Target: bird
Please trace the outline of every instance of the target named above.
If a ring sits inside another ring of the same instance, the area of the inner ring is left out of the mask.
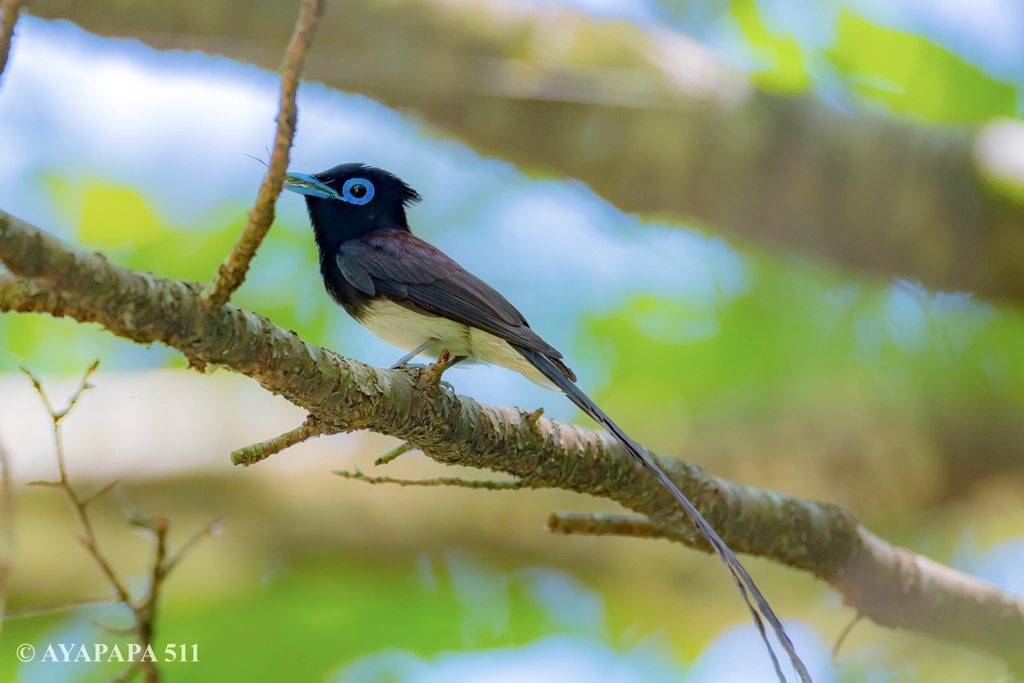
[[[780,680],[786,681],[760,617],[769,623],[801,681],[812,681],[776,614],[733,552],[649,454],[630,437],[580,389],[562,354],[532,329],[523,315],[504,296],[438,249],[411,233],[406,210],[423,199],[419,193],[397,176],[385,170],[361,163],[344,163],[315,174],[287,172],[283,187],[304,197],[319,256],[319,268],[328,294],[352,317],[379,338],[407,352],[393,367],[399,369],[421,354],[434,359],[448,357],[448,365],[466,361],[495,365],[515,371],[540,386],[563,393],[581,410],[610,432],[641,465],[666,487],[729,570],[754,619]]]

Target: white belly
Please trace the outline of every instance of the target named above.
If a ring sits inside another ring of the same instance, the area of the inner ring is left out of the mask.
[[[423,354],[436,359],[446,348],[452,356],[465,356],[477,362],[496,365],[515,371],[542,387],[553,390],[558,389],[503,339],[478,329],[440,317],[420,314],[386,299],[377,299],[368,304],[362,313],[359,322],[381,339],[407,352],[416,349],[429,339],[438,340]]]

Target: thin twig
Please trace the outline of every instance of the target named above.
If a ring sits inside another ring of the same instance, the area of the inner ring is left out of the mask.
[[[20,368],[31,381],[49,413],[52,420],[59,471],[59,481],[51,483],[62,491],[68,501],[82,534],[79,540],[93,558],[106,578],[114,588],[121,601],[130,606],[132,600],[130,592],[126,585],[117,575],[109,561],[101,550],[87,511],[88,502],[80,498],[68,479],[61,427],[61,422],[75,406],[85,391],[90,388],[89,379],[99,366],[99,360],[95,360],[84,373],[78,388],[73,393],[69,399],[67,407],[61,410],[55,410],[45,391],[39,378],[26,368]]]
[[[183,558],[198,542],[207,537],[219,534],[222,520],[218,517],[196,532],[188,539],[183,543],[175,553],[171,554],[164,564],[164,575],[169,574]]]
[[[115,488],[120,482],[120,480],[114,480],[96,491],[87,497],[83,498],[81,502],[83,506],[86,506],[103,496]]]
[[[525,488],[531,488],[531,484],[523,479],[508,481],[472,480],[450,477],[445,477],[417,480],[402,479],[383,476],[379,477],[367,476],[357,469],[353,472],[342,470],[333,470],[333,474],[349,479],[362,481],[371,485],[390,484],[401,486],[419,486],[423,487],[442,486],[449,486],[476,489],[499,490],[517,490]]]
[[[861,614],[857,613],[844,628],[837,638],[837,639],[832,650],[832,661],[833,665],[838,665],[839,652],[842,646],[856,624],[863,618]]]
[[[606,535],[615,535],[642,538],[663,538],[667,536],[665,531],[651,523],[646,517],[638,515],[622,515],[591,513],[577,513],[555,512],[550,515],[546,527],[546,532],[566,535],[583,534],[599,536]]]
[[[0,441],[0,495],[2,499],[0,503],[0,513],[2,517],[0,521],[0,632],[5,619],[10,616],[6,611],[6,603],[10,576],[13,565],[13,559],[15,539],[14,528],[15,503],[8,455],[2,441]]]
[[[0,76],[2,76],[8,62],[15,26],[18,19],[25,0],[3,0],[0,4],[0,46]]]
[[[120,597],[116,594],[103,598],[86,598],[74,599],[51,605],[29,607],[8,611],[4,617],[8,619],[15,619],[39,616],[105,604],[120,603]]]
[[[283,188],[289,160],[289,153],[295,133],[297,121],[296,95],[305,61],[323,11],[323,0],[303,0],[301,10],[285,55],[282,67],[282,83],[274,146],[268,170],[263,179],[254,208],[249,214],[246,226],[228,257],[219,268],[216,276],[203,292],[204,298],[215,307],[223,306],[244,281],[252,259],[269,230],[275,216],[275,203]]]
[[[302,425],[290,431],[262,442],[238,449],[231,453],[232,463],[236,465],[248,466],[259,462],[285,449],[309,439],[318,436],[338,433],[338,431],[329,427],[309,415]]]
[[[152,526],[156,539],[156,545],[148,592],[134,608],[140,646],[144,652],[152,646],[160,591],[166,576],[167,538],[169,523],[165,517],[156,517],[153,521]],[[159,671],[154,660],[144,659],[142,665],[146,682],[153,683],[159,680]]]
[[[413,450],[415,450],[413,446],[407,442],[402,442],[402,443],[377,457],[375,461],[375,466],[380,466],[388,464],[404,454]]]
[[[111,482],[88,496],[79,495],[68,477],[61,430],[61,421],[69,415],[87,389],[92,388],[89,379],[99,365],[97,360],[86,371],[80,384],[70,397],[67,407],[61,410],[55,410],[44,389],[41,380],[27,369],[22,368],[40,396],[52,419],[60,476],[58,481],[37,481],[30,484],[60,489],[68,501],[82,533],[79,539],[113,588],[115,593],[111,598],[71,601],[55,606],[21,609],[16,616],[25,616],[67,609],[90,604],[114,602],[122,603],[131,610],[134,624],[126,629],[116,629],[103,624],[96,625],[115,636],[136,636],[143,651],[152,646],[161,589],[169,573],[189,550],[202,538],[214,531],[216,522],[212,522],[188,539],[176,553],[169,553],[167,540],[169,531],[169,521],[164,517],[147,518],[139,514],[128,514],[131,524],[150,530],[155,536],[155,550],[145,595],[137,600],[133,599],[127,584],[119,577],[110,561],[101,550],[89,513],[90,504],[113,489],[119,481]],[[115,680],[127,680],[141,670],[147,683],[157,683],[160,679],[160,672],[154,661],[146,659],[134,663]]]

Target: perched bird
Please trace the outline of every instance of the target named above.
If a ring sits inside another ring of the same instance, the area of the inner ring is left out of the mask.
[[[564,393],[576,406],[608,430],[673,496],[729,569],[765,641],[780,680],[786,681],[764,630],[758,611],[769,622],[802,681],[811,679],[774,612],[734,554],[707,521],[645,451],[625,433],[575,384],[576,377],[563,360],[563,355],[532,330],[522,314],[499,293],[436,248],[413,235],[407,222],[406,207],[422,199],[416,191],[392,173],[359,163],[346,163],[316,174],[288,173],[285,188],[304,195],[318,250],[321,273],[328,292],[350,315],[380,338],[408,352],[394,367],[400,367],[421,353],[436,359],[447,349],[453,363],[467,359],[515,370],[541,386]]]

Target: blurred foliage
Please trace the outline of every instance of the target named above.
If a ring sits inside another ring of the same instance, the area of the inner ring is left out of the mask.
[[[1013,85],[991,78],[953,53],[921,37],[879,27],[848,12],[841,12],[839,20],[837,41],[826,54],[847,83],[866,98],[883,102],[895,112],[915,115],[930,120],[948,122],[978,122],[996,116],[1012,116],[1016,113],[1017,90]]]
[[[397,650],[426,655],[467,647],[515,646],[567,628],[550,609],[537,601],[536,582],[529,572],[506,574],[450,556],[446,565],[422,557],[418,568],[407,560],[394,562],[328,555],[300,559],[279,573],[268,575],[264,586],[240,595],[231,595],[197,604],[171,596],[163,605],[158,653],[169,643],[199,644],[199,661],[165,665],[168,681],[290,680],[307,681],[321,680],[345,663],[386,643]],[[36,643],[40,658],[47,642],[100,642],[126,650],[127,640],[92,632],[91,619],[115,626],[126,622],[118,608],[102,607],[82,610],[70,617],[57,615],[11,620],[4,624],[0,648],[10,652],[21,642]],[[72,667],[36,662],[37,674],[62,668],[79,681],[108,681],[126,668],[118,663]],[[0,680],[14,680],[18,666],[14,657],[0,658]],[[23,680],[32,678],[26,667],[20,667]],[[475,589],[478,604],[466,602]],[[599,623],[582,631],[601,631]]]
[[[880,399],[895,409],[913,402],[913,395],[936,401],[945,396],[957,396],[966,402],[998,400],[1019,409],[1024,408],[1024,360],[1010,350],[1024,347],[1024,317],[1015,312],[1001,312],[966,295],[931,294],[915,284],[901,281],[890,287],[846,281],[818,267],[786,260],[748,257],[751,282],[750,290],[733,300],[710,308],[683,301],[643,297],[614,312],[588,318],[583,337],[608,342],[602,363],[611,373],[608,384],[615,392],[607,397],[628,406],[647,406],[647,386],[668,386],[694,410],[710,413],[724,411],[765,412],[783,395],[812,383],[824,388],[845,374],[871,378]]]
[[[822,58],[831,66],[842,90],[863,102],[886,108],[892,112],[938,122],[981,122],[993,117],[1019,115],[1020,93],[1016,85],[993,78],[952,51],[923,37],[877,25],[846,8],[833,13],[818,7],[807,8],[824,22],[834,19],[836,24],[815,26],[815,32],[834,35],[827,47],[802,44],[798,38],[766,23],[762,11],[765,0],[731,0],[727,13],[739,29],[756,63],[751,77],[763,87],[784,92],[797,92],[819,87],[827,91],[835,87],[836,82],[814,82],[807,65]]]
[[[597,352],[608,381],[597,399],[626,429],[657,450],[711,466],[716,473],[769,488],[822,499],[848,507],[867,523],[892,521],[949,497],[963,496],[976,483],[994,474],[1020,471],[1019,453],[1024,444],[1020,418],[1024,405],[1024,359],[1014,351],[1024,348],[1024,317],[1017,311],[1000,311],[963,295],[931,294],[911,282],[886,286],[853,282],[803,262],[748,257],[750,289],[732,301],[719,301],[715,307],[695,306],[691,302],[643,297],[612,313],[588,317],[581,335],[581,347],[600,339]]]
[[[733,0],[730,10],[731,16],[736,22],[753,53],[766,66],[752,73],[753,80],[763,87],[792,92],[805,90],[812,84],[805,67],[803,54],[799,44],[792,36],[779,36],[768,30],[762,21],[758,10],[756,0]]]

